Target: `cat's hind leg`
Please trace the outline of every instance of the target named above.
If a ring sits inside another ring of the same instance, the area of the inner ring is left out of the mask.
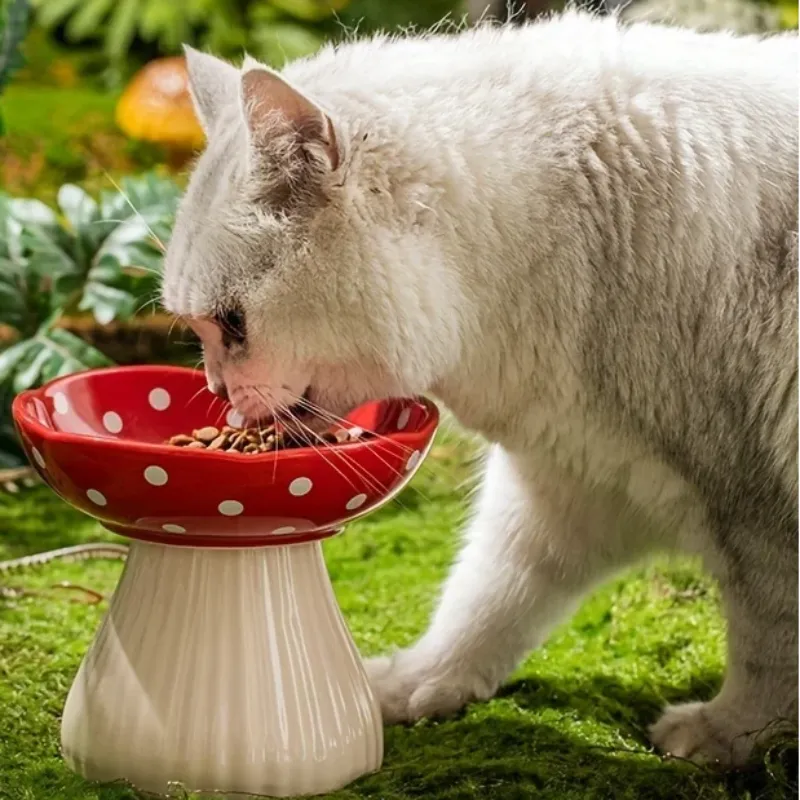
[[[766,745],[777,736],[786,733],[796,737],[798,714],[798,661],[797,550],[787,546],[785,554],[774,550],[757,533],[748,531],[741,534],[738,541],[748,543],[746,558],[738,557],[722,571],[723,596],[728,625],[728,657],[727,672],[720,693],[708,703],[691,703],[669,707],[650,731],[652,740],[663,752],[702,763],[717,763],[723,766],[740,766],[746,763],[756,747]]]

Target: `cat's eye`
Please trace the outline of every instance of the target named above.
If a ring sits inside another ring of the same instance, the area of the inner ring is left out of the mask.
[[[216,320],[222,331],[223,337],[223,342],[227,347],[234,343],[244,343],[246,336],[246,328],[244,312],[240,309],[234,308],[216,313]]]

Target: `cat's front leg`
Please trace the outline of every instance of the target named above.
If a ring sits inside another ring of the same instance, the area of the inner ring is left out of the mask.
[[[600,564],[593,560],[590,543],[575,518],[577,505],[566,484],[553,479],[552,484],[524,481],[510,458],[497,447],[490,456],[476,515],[467,532],[467,541],[449,577],[429,630],[415,645],[390,657],[371,659],[366,666],[387,722],[412,721],[421,717],[448,715],[473,699],[489,699],[529,649],[540,644],[553,625],[571,611],[597,574]]]

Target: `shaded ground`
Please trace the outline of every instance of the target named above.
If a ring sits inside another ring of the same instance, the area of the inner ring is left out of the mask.
[[[585,603],[576,617],[526,662],[493,702],[471,707],[458,720],[389,729],[383,770],[330,797],[337,799],[537,798],[541,800],[620,798],[643,800],[720,800],[730,798],[776,800],[797,795],[786,769],[796,777],[796,751],[773,756],[765,767],[749,775],[721,776],[688,764],[665,761],[650,751],[644,732],[665,701],[711,696],[720,679],[723,662],[723,631],[716,588],[689,563],[653,565],[603,589]],[[326,544],[326,556],[341,606],[362,652],[372,654],[412,641],[424,626],[457,542],[454,532],[463,517],[468,445],[446,435],[400,500]],[[0,798],[11,800],[120,800],[135,797],[127,787],[93,787],[68,771],[58,755],[59,716],[69,685],[105,609],[70,602],[66,597],[31,597],[0,601]],[[17,499],[0,496],[0,559],[84,541],[106,538],[101,529],[64,506],[42,488]],[[121,572],[118,563],[95,562],[78,565],[55,565],[1,578],[0,583],[43,588],[68,579],[109,593]]]

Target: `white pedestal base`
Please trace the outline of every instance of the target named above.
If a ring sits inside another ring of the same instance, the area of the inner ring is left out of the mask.
[[[141,790],[164,795],[176,781],[192,791],[283,796],[330,792],[381,766],[383,750],[382,721],[359,656],[335,600],[319,542],[282,547],[234,550],[172,547],[133,541],[124,572],[107,614],[69,692],[62,720],[62,751],[69,766],[88,779],[102,781],[125,779]]]

